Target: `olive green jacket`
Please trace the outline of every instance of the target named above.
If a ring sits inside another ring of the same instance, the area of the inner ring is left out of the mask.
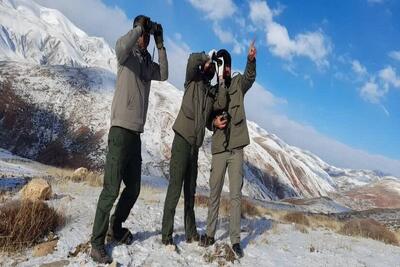
[[[210,59],[203,51],[202,53],[192,53],[189,57],[186,71],[185,90],[180,110],[173,126],[173,130],[184,138],[192,145],[199,147],[202,145],[204,137],[207,120],[210,116],[213,110],[223,109],[226,105],[226,87],[211,86],[210,82],[201,72],[200,67]]]
[[[136,26],[125,35],[118,39],[115,50],[118,62],[118,67],[116,87],[111,109],[111,126],[117,126],[139,132],[143,132],[148,108],[148,104],[151,80],[165,81],[168,77],[168,65],[166,52],[164,47],[158,50],[159,60],[159,64],[153,62],[148,51],[141,51],[137,45],[137,40],[141,35],[143,30],[140,26]]]
[[[239,74],[233,77],[228,90],[227,99],[228,101],[226,109],[229,118],[227,127],[222,130],[212,127],[212,119],[210,119],[207,127],[213,130],[212,143],[212,154],[214,154],[226,151],[230,151],[236,148],[240,148],[244,147],[250,143],[244,106],[244,96],[254,83],[256,76],[256,59],[247,62],[244,74]]]

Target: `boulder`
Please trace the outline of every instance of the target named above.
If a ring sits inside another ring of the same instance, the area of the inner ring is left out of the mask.
[[[33,201],[40,200],[47,200],[51,198],[52,194],[52,190],[51,186],[47,180],[40,178],[36,178],[31,180],[28,184],[23,187],[21,191],[21,195],[23,200],[29,200]]]
[[[46,242],[35,246],[33,249],[32,255],[35,257],[38,257],[45,256],[53,252],[54,252],[55,249],[57,245],[58,240],[54,240],[52,241]]]
[[[80,167],[73,172],[72,177],[71,176],[72,181],[78,182],[86,180],[87,175],[88,177],[89,172],[87,168],[81,167]]]

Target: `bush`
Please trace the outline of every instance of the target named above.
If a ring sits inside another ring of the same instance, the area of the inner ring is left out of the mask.
[[[369,238],[376,240],[381,241],[387,244],[400,245],[395,233],[386,228],[385,226],[378,222],[372,219],[354,219],[346,222],[340,230],[339,233],[346,235],[353,236],[359,236]]]
[[[14,201],[5,203],[4,205],[0,207],[0,249],[4,251],[13,251],[21,249],[25,247],[29,247],[36,244],[48,234],[64,224],[65,220],[64,216],[58,213],[44,202],[38,201],[33,202],[26,200],[24,201]]]
[[[284,221],[298,224],[306,226],[310,226],[310,222],[306,215],[300,212],[290,212],[292,213],[288,213],[282,217]]]

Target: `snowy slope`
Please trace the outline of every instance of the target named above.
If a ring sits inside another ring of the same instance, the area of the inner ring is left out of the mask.
[[[44,65],[63,65],[84,67],[89,66],[104,68],[111,71],[115,71],[116,67],[116,62],[114,52],[102,38],[94,37],[90,37],[67,19],[63,14],[56,10],[43,7],[32,1],[26,0],[0,0],[0,60],[24,61]]]
[[[241,244],[244,249],[245,256],[234,264],[221,260],[222,266],[355,266],[399,266],[400,258],[400,248],[370,239],[344,236],[323,228],[309,229],[307,233],[303,233],[296,229],[296,225],[280,223],[268,216],[262,217],[250,217],[242,219]],[[182,203],[178,204],[175,223],[175,237],[180,253],[173,252],[161,244],[161,221],[166,189],[166,181],[156,177],[143,177],[143,184],[141,194],[124,225],[134,233],[134,242],[130,245],[123,245],[107,244],[107,251],[120,266],[220,266],[216,260],[212,263],[207,262],[207,254],[212,253],[214,246],[207,248],[200,247],[195,243],[188,244],[184,240],[183,208]],[[82,251],[76,256],[68,256],[69,252],[74,252],[80,244],[86,244],[90,238],[97,199],[101,189],[78,183],[65,182],[53,184],[53,189],[57,197],[47,202],[58,210],[63,212],[69,218],[68,222],[61,230],[56,233],[59,238],[56,250],[51,254],[41,257],[33,257],[31,248],[18,254],[0,254],[0,262],[7,266],[40,266],[46,263],[54,263],[50,266],[59,266],[61,261],[69,266],[98,266],[90,257],[88,251]],[[229,244],[229,218],[221,216],[215,238],[218,244]],[[198,229],[202,234],[205,230],[205,222],[207,214],[207,208],[195,207]]]

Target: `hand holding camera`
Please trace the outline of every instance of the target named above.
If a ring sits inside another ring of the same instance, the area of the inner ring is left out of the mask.
[[[163,30],[162,25],[155,22],[151,22],[153,23],[152,28],[150,32],[150,34],[153,34],[156,45],[158,49],[160,49],[164,46],[163,43]]]
[[[214,120],[213,121],[214,126],[217,128],[222,130],[223,129],[227,126],[228,118],[228,114],[225,110],[221,115],[216,116]]]

